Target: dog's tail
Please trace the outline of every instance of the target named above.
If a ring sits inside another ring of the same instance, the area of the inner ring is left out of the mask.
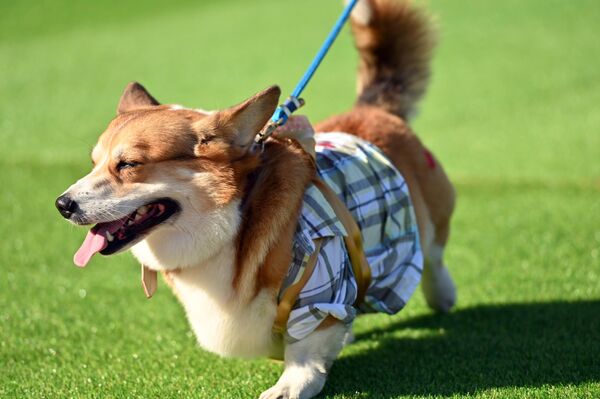
[[[360,58],[358,77],[358,105],[370,105],[382,108],[405,119],[409,118],[416,111],[416,104],[424,94],[430,75],[430,62],[433,48],[435,44],[435,33],[429,17],[412,5],[410,0],[360,0],[352,14],[352,28]]]

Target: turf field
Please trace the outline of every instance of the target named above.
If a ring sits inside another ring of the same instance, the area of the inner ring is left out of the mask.
[[[86,232],[63,222],[53,206],[55,197],[90,168],[89,152],[96,138],[114,114],[118,97],[128,80],[140,80],[160,100],[211,109],[233,104],[274,82],[289,93],[340,10],[336,0],[130,1],[25,0],[0,3],[0,274],[0,397],[149,398],[253,398],[276,381],[282,365],[268,360],[225,360],[198,349],[179,304],[163,284],[151,302],[145,299],[139,283],[139,267],[129,254],[96,259],[83,271],[73,267],[71,258]],[[355,323],[357,342],[344,350],[333,369],[322,398],[464,397],[497,398],[600,398],[600,103],[600,1],[514,0],[499,1],[459,0],[429,2],[442,30],[430,92],[415,123],[416,130],[443,162],[458,190],[458,206],[447,259],[459,287],[459,304],[451,314],[439,317],[428,310],[420,293],[395,317],[367,316]],[[348,107],[353,102],[355,54],[346,30],[306,93],[306,112],[314,121]]]

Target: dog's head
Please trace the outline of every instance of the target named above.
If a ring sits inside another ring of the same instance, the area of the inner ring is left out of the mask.
[[[156,268],[170,268],[185,267],[211,256],[228,240],[233,240],[240,222],[239,205],[246,177],[258,164],[258,156],[251,151],[255,135],[266,123],[276,107],[280,93],[279,87],[271,87],[236,106],[211,113],[174,106],[160,105],[140,84],[132,83],[125,90],[119,103],[117,116],[100,137],[92,152],[93,170],[67,189],[56,201],[56,205],[63,217],[78,225],[94,224],[75,257],[75,262],[83,267],[97,251],[106,256],[133,247],[134,253],[143,263]]]

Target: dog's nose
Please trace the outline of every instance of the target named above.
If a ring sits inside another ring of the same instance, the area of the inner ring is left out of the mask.
[[[72,214],[78,209],[77,203],[70,198],[69,196],[65,195],[60,195],[55,202],[55,206],[64,218],[69,219]]]

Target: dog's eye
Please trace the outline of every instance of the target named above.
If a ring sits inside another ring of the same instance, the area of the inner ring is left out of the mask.
[[[141,164],[137,162],[133,162],[121,161],[117,164],[116,170],[119,171],[129,168],[132,168],[140,165]]]
[[[212,141],[214,138],[214,136],[209,136],[211,135],[207,136],[206,136],[200,139],[200,143],[201,145],[205,145]]]

